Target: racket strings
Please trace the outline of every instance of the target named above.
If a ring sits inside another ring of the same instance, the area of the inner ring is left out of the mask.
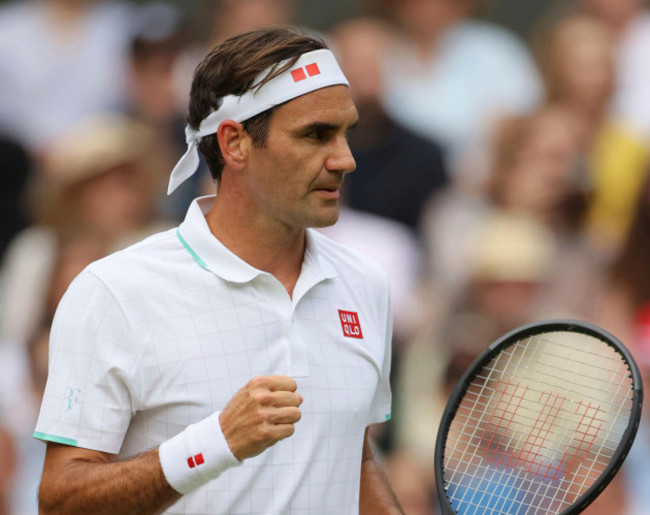
[[[480,508],[476,513],[528,513],[561,511],[593,484],[607,467],[625,431],[630,416],[632,383],[628,366],[607,343],[582,335],[571,334],[571,337],[531,337],[516,343],[497,356],[474,379],[460,405],[449,428],[445,453],[445,480],[452,505]]]
[[[550,386],[555,386],[554,380],[560,380],[568,383],[576,387],[580,387],[588,391],[605,392],[610,395],[618,396],[624,399],[629,398],[630,381],[621,382],[621,378],[628,377],[629,371],[622,360],[618,358],[605,357],[601,358],[601,363],[608,363],[608,367],[601,366],[597,363],[590,365],[589,374],[599,374],[597,375],[588,375],[577,370],[571,370],[571,376],[562,375],[554,373],[555,368],[548,367],[548,371],[542,369],[547,363],[541,363],[534,357],[528,357],[522,354],[518,367],[524,362],[528,366],[539,366],[549,380],[546,384]],[[578,362],[587,365],[586,358],[591,357],[589,353],[583,351],[568,361],[568,363]],[[556,353],[544,352],[549,363],[551,359],[560,360],[566,360],[567,357]],[[513,351],[504,350],[502,354],[506,357],[513,357]],[[499,370],[495,368],[492,372],[504,374],[507,370]],[[476,378],[486,378],[479,374]],[[619,384],[614,384],[615,379]],[[551,346],[554,342],[548,342]],[[562,370],[565,374],[568,370]],[[545,384],[541,380],[539,384]],[[589,387],[585,386],[588,381]],[[616,367],[613,371],[612,366]]]

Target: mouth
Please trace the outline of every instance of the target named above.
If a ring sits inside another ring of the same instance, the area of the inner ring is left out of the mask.
[[[340,192],[339,187],[322,187],[320,188],[315,188],[314,191],[324,197],[328,199],[340,199]]]

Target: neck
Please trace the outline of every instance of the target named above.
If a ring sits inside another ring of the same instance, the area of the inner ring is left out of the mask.
[[[220,192],[206,217],[207,222],[213,235],[232,252],[252,266],[271,274],[280,281],[291,296],[301,270],[305,249],[305,228],[290,228],[268,220],[252,210],[240,208],[248,204],[238,201],[231,195]]]

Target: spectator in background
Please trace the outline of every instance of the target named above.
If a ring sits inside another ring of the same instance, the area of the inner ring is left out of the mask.
[[[431,295],[434,305],[430,310],[445,309],[444,304],[455,297],[462,290],[471,270],[471,261],[476,252],[474,236],[482,230],[484,222],[493,212],[502,210],[533,218],[549,228],[556,238],[568,245],[580,231],[587,200],[584,184],[585,171],[580,162],[583,125],[573,113],[561,107],[548,107],[530,116],[503,121],[492,142],[492,170],[482,189],[469,194],[453,186],[431,199],[424,216],[422,230]]]
[[[9,3],[0,7],[0,48],[7,49],[0,54],[0,128],[27,146],[31,152],[40,153],[60,131],[96,112],[122,107],[124,101],[128,46],[132,36],[133,6],[122,2],[105,0],[29,0]]]
[[[615,82],[615,45],[612,30],[597,19],[584,13],[566,12],[540,26],[536,48],[547,87],[547,104],[566,108],[581,120],[584,128],[583,133],[582,151],[587,161],[592,199],[587,221],[588,230],[594,247],[604,253],[615,253],[629,226],[634,206],[650,160],[650,149],[628,126],[612,116],[610,108]]]
[[[642,191],[635,208],[635,212],[629,233],[616,259],[609,270],[606,292],[600,306],[598,318],[603,327],[619,337],[622,341],[630,344],[632,352],[634,353],[639,329],[645,329],[648,322],[648,308],[650,304],[650,276],[647,272],[650,261],[650,180],[646,179]]]
[[[578,4],[586,11],[595,16],[613,30],[616,43],[616,88],[613,101],[613,114],[631,130],[638,132],[645,141],[650,143],[650,92],[647,85],[650,80],[650,61],[647,57],[650,53],[650,14],[646,0],[577,0]]]
[[[650,275],[647,270],[650,259],[650,180],[646,180],[635,208],[635,212],[629,233],[621,249],[609,272],[604,294],[600,303],[596,320],[599,325],[616,336],[629,347],[640,368],[646,392],[650,386]],[[622,471],[626,487],[624,497],[627,501],[629,514],[645,513],[650,505],[650,492],[647,487],[650,482],[650,422],[648,396],[644,401],[643,418],[634,444]]]
[[[446,183],[447,177],[442,151],[439,145],[416,135],[392,119],[386,112],[381,103],[382,85],[381,65],[389,32],[383,23],[375,19],[363,18],[345,22],[336,26],[330,34],[341,65],[353,86],[353,93],[360,117],[360,125],[349,137],[350,146],[357,164],[356,172],[350,176],[346,185],[347,203],[353,208],[389,218],[408,226],[413,230],[417,229],[423,206],[431,194]]]
[[[185,145],[186,91],[180,91],[176,69],[187,43],[186,28],[179,11],[170,4],[158,2],[144,6],[139,12],[135,35],[130,46],[128,83],[127,114],[148,127],[156,142],[156,152],[149,157],[157,162],[152,164],[152,168],[161,174],[161,180],[166,181],[169,172],[174,166],[179,156],[184,153]],[[197,174],[181,186],[174,197],[161,194],[158,203],[161,211],[169,218],[179,222],[184,218],[187,206],[195,196],[201,182],[202,174]]]
[[[41,176],[36,179],[33,204],[36,223],[23,231],[16,237],[7,251],[5,263],[2,269],[3,287],[0,293],[0,336],[7,341],[24,343],[39,324],[48,298],[48,285],[64,242],[75,245],[80,237],[83,244],[77,249],[86,252],[88,262],[167,225],[157,220],[153,204],[158,188],[150,168],[151,146],[154,142],[146,128],[125,117],[111,115],[92,118],[72,128],[62,136],[47,154]],[[83,235],[89,235],[89,239],[83,240]]]
[[[0,229],[0,264],[9,243],[17,233],[27,225],[27,214],[25,210],[23,194],[31,173],[31,160],[26,150],[13,139],[0,136],[0,218],[2,222]]]
[[[541,99],[542,89],[537,70],[528,48],[512,34],[503,28],[470,18],[476,7],[476,0],[385,0],[390,18],[396,22],[398,33],[383,56],[383,70],[385,83],[384,102],[389,115],[422,136],[440,142],[447,153],[451,175],[455,181],[474,185],[486,172],[484,149],[485,139],[495,121],[504,115],[521,115],[536,107]]]

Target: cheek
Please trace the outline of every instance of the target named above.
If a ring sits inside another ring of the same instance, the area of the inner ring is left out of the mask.
[[[252,184],[252,191],[258,188],[276,197],[294,197],[304,195],[308,189],[310,184],[318,174],[317,155],[304,151],[297,145],[287,145],[270,151],[266,151],[257,158],[255,164],[256,171],[254,175],[256,184]],[[311,176],[310,170],[316,170]]]

